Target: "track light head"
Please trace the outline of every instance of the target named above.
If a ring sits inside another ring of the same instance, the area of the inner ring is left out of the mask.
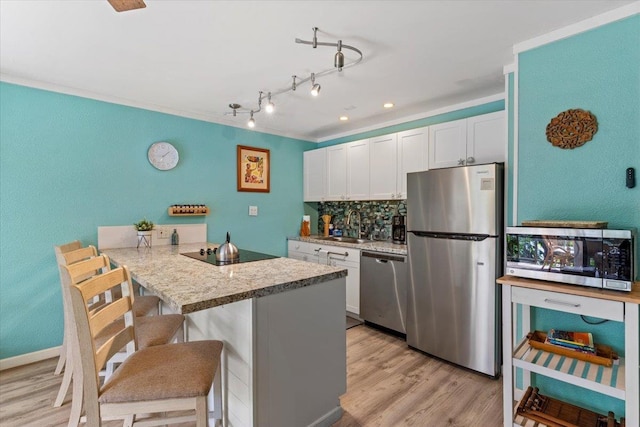
[[[255,126],[255,121],[253,117],[253,109],[250,114],[251,114],[250,117],[249,121],[247,122],[247,126],[250,128],[254,128]]]
[[[315,83],[315,73],[312,73],[311,76],[311,81],[312,87],[311,92],[312,96],[318,96],[318,95],[320,91],[321,87],[320,85]]]
[[[268,113],[273,113],[275,109],[275,106],[271,100],[271,92],[269,92],[267,97],[268,101],[265,107],[265,111]]]
[[[342,42],[343,41],[339,40],[337,45],[337,49],[338,49],[335,55],[334,56],[334,67],[338,68],[338,71],[342,71],[342,69],[344,66],[344,55],[341,50],[342,50]]]

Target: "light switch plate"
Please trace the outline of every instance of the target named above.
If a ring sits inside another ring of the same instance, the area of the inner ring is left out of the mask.
[[[258,207],[256,206],[249,206],[249,216],[257,216],[258,214]]]

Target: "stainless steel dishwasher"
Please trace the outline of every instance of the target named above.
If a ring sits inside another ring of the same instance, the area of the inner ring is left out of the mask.
[[[360,264],[360,317],[366,321],[406,335],[407,278],[408,274],[406,260],[406,256],[395,254],[377,252],[361,251]]]

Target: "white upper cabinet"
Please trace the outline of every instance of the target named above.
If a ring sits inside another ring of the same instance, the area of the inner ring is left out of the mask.
[[[371,193],[370,200],[390,200],[406,198],[406,173],[426,170],[428,165],[427,157],[428,147],[428,127],[423,127],[370,139],[370,185]]]
[[[407,173],[439,168],[505,161],[507,149],[505,119],[504,111],[497,112],[376,137],[332,146],[304,153],[304,201],[380,200],[406,200],[406,181]]]
[[[466,124],[466,119],[462,119],[454,121],[442,123],[430,126],[429,137],[429,159],[428,161],[430,169],[464,165],[466,158],[466,141],[467,137]]]
[[[397,167],[398,159],[397,134],[391,134],[370,139],[370,195],[372,200],[388,200],[394,198],[398,191],[397,186],[398,169]]]
[[[369,139],[366,140],[354,141],[347,144],[347,189],[346,200],[365,200],[369,199],[370,193],[369,172],[370,173],[370,150]]]
[[[304,190],[304,201],[322,201],[325,199],[326,191],[326,148],[320,149],[303,152],[303,166],[304,176],[303,180]]]
[[[347,193],[347,148],[346,143],[332,146],[326,148],[327,151],[326,156],[326,196],[325,200],[344,200]]]
[[[498,112],[472,117],[467,119],[467,159],[466,164],[478,163],[479,164],[495,162],[502,162],[506,161],[507,151],[506,130],[505,115],[503,110]]]
[[[429,148],[429,169],[495,162],[504,162],[506,158],[506,135],[504,111],[497,112],[431,126]]]
[[[397,134],[398,150],[398,176],[397,180],[398,184],[397,189],[398,193],[396,198],[402,199],[406,199],[407,173],[428,170],[428,164],[429,127],[420,128],[404,131]]]
[[[324,200],[330,201],[349,200],[366,200],[369,196],[369,139],[326,147],[326,194]]]

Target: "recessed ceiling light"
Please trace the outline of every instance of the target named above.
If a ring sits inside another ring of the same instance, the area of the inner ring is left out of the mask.
[[[340,116],[339,119],[341,121],[348,121],[349,119],[349,117],[347,116]]]
[[[382,107],[386,108],[390,108],[394,107],[394,103],[388,102],[382,105],[384,106]]]

